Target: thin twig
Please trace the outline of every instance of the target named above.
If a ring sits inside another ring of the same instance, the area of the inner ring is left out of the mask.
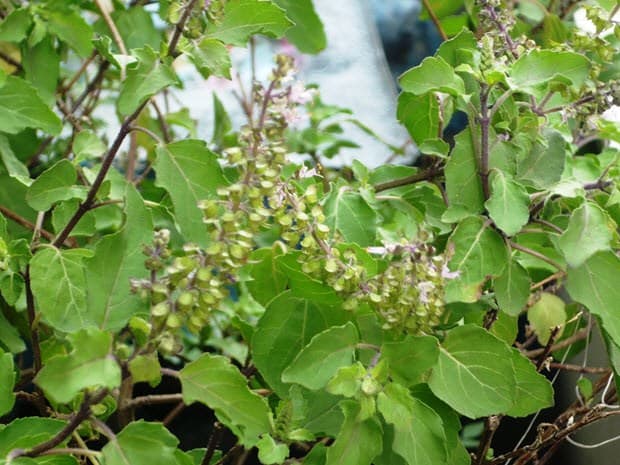
[[[179,402],[183,400],[183,395],[179,393],[179,394],[174,393],[172,394],[167,394],[149,395],[137,397],[132,399],[125,403],[124,408],[134,408],[146,405],[162,404]]]
[[[26,302],[27,313],[34,361],[34,371],[35,375],[41,370],[42,364],[39,336],[37,325],[36,310],[35,311],[34,297],[31,286],[30,269],[29,264],[26,268],[23,276],[25,284]]]
[[[46,455],[70,455],[87,456],[96,457],[101,456],[102,452],[88,449],[78,448],[73,448],[68,447],[64,448],[57,448],[46,451],[40,454],[41,456]]]
[[[113,38],[115,42],[118,47],[121,54],[127,56],[128,52],[125,45],[122,37],[111,16],[109,12],[101,2],[101,0],[93,0],[99,10],[104,21],[110,30]],[[125,67],[121,65],[121,81],[125,80]]]
[[[22,64],[17,61],[11,57],[11,56],[4,52],[4,51],[0,50],[0,59],[1,59],[17,69],[17,70],[21,71],[23,69]]]
[[[216,421],[213,426],[213,430],[210,437],[205,454],[201,463],[201,465],[209,465],[219,443],[222,437],[223,430],[221,424]]]
[[[0,204],[0,212],[6,217],[18,224],[30,230],[35,231],[35,224],[22,217],[16,213],[4,206]],[[40,227],[39,233],[45,238],[51,242],[54,238],[54,234]],[[70,246],[71,248],[72,244],[68,242],[64,245]]]
[[[146,128],[141,126],[134,125],[130,128],[130,132],[136,131],[141,132],[147,135],[153,139],[158,145],[165,145],[165,143],[157,134],[150,130]]]
[[[433,23],[437,29],[441,37],[444,41],[448,40],[448,37],[442,26],[440,21],[430,4],[429,0],[422,0],[423,5],[430,17]]]
[[[414,184],[421,181],[430,180],[434,178],[440,174],[441,170],[440,166],[433,166],[428,170],[422,171],[406,177],[398,179],[375,185],[374,188],[375,192],[378,193],[390,189],[407,185]]]
[[[532,291],[544,286],[545,285],[553,281],[560,279],[565,276],[566,272],[560,271],[553,274],[534,284],[530,287],[530,291]]]
[[[480,102],[480,113],[479,117],[480,129],[480,141],[481,139],[479,158],[479,175],[481,180],[484,197],[485,199],[489,199],[490,195],[489,176],[489,160],[490,156],[489,141],[490,118],[488,106],[488,99],[490,90],[488,86],[484,85],[481,85]]]
[[[168,55],[176,58],[176,49],[179,40],[181,36],[186,23],[189,18],[194,7],[198,0],[190,0],[186,6],[181,17],[177,23],[176,23],[174,32],[168,46]]]
[[[177,378],[177,380],[180,376],[179,371],[173,369],[162,367],[160,370],[162,375]]]
[[[587,338],[591,328],[586,327],[573,335],[564,339],[559,342],[555,344],[550,348],[550,352],[554,352],[561,349],[565,348],[571,345],[576,342],[580,341]],[[539,349],[535,349],[524,352],[524,355],[530,358],[539,357],[545,350],[545,348],[541,348]]]
[[[165,426],[169,425],[187,406],[184,402],[179,402],[166,416],[162,421],[162,424]]]
[[[560,271],[564,271],[561,265],[556,262],[550,258],[541,253],[512,241],[510,241],[510,246],[515,249],[532,256],[541,260],[551,265]]]
[[[172,138],[170,133],[170,129],[162,112],[157,103],[155,99],[151,99],[151,105],[155,111],[160,128],[161,129],[164,141],[167,143],[171,142]]]
[[[548,365],[551,369],[555,369],[574,372],[582,373],[597,374],[601,374],[608,373],[611,369],[604,367],[590,367],[578,365],[570,364],[565,364],[556,362],[552,362]]]

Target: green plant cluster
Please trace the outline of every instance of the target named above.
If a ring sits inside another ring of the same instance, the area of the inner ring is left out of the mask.
[[[229,53],[235,46],[253,49],[258,40],[285,38],[302,53],[319,53],[327,42],[311,0],[74,0],[0,1],[0,417],[0,465],[157,465],[244,464],[254,450],[261,464],[352,465],[483,465],[547,463],[559,444],[585,425],[617,414],[617,387],[620,374],[619,261],[618,124],[606,116],[618,102],[618,3],[612,0],[531,2],[427,0],[423,14],[446,37],[435,54],[401,76],[397,116],[424,157],[420,167],[384,163],[373,170],[356,161],[339,170],[325,168],[323,161],[358,145],[344,136],[345,125],[353,125],[382,142],[399,157],[404,146],[389,144],[344,109],[321,101],[320,89],[300,83],[292,57],[279,54],[269,75],[238,78]],[[212,136],[201,139],[190,109],[171,106],[180,83],[176,64],[191,63],[204,80],[213,77],[233,80],[246,122],[237,128],[214,91]],[[555,405],[549,373],[579,371],[575,403],[533,431],[536,437],[507,451],[494,451],[493,438],[504,417],[526,417]],[[181,448],[175,427],[179,412],[200,402],[214,413],[216,422],[197,417],[211,432],[196,449]],[[575,365],[568,358],[586,349],[595,334],[603,338],[609,359],[605,366]],[[444,129],[456,113],[466,114],[467,126],[451,140]],[[169,405],[169,414],[146,422],[144,412],[159,404]],[[175,378],[178,392],[157,392],[163,378]],[[581,7],[592,24],[588,31],[574,25]],[[105,107],[115,109],[118,124],[100,119]],[[477,422],[462,429],[463,418]]]

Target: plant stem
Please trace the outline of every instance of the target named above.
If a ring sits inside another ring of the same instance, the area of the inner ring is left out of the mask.
[[[398,179],[375,185],[374,188],[375,192],[378,193],[390,189],[403,186],[417,183],[423,181],[432,179],[441,173],[441,170],[439,166],[434,166],[430,168],[430,169],[416,173],[410,176]]]
[[[18,224],[34,232],[36,225],[4,206],[0,204],[0,212],[6,217]],[[39,234],[51,242],[54,238],[54,234],[42,228],[39,228]],[[68,242],[65,245],[70,247],[74,245]]]
[[[172,393],[174,394],[169,394],[149,395],[137,397],[130,400],[125,403],[124,408],[134,408],[146,405],[160,404],[173,403],[178,402],[183,400],[183,395],[179,393]]]
[[[201,465],[209,465],[214,454],[217,446],[221,439],[223,431],[220,423],[216,421],[214,424],[212,433],[209,440],[205,454],[201,463]]]
[[[578,365],[571,364],[567,364],[555,362],[551,362],[548,366],[552,369],[556,369],[561,370],[581,373],[598,374],[602,374],[609,373],[610,369],[603,367],[590,367]]]
[[[68,447],[66,448],[58,448],[49,450],[42,453],[39,455],[73,455],[86,456],[97,457],[101,455],[101,452],[88,449],[78,448],[72,448]]]
[[[433,23],[437,29],[443,41],[448,40],[448,37],[442,26],[440,21],[433,9],[429,1],[430,0],[422,0],[423,5],[430,17]]]
[[[511,247],[522,252],[526,253],[547,263],[551,265],[560,271],[564,272],[563,267],[553,260],[541,253],[527,247],[521,245],[512,241],[509,242]]]
[[[486,199],[490,198],[489,175],[489,133],[490,119],[488,106],[489,88],[485,85],[481,85],[480,104],[480,113],[479,117],[481,138],[480,151],[480,163],[479,167],[484,197]]]
[[[41,370],[42,363],[39,336],[37,326],[36,315],[33,292],[32,293],[30,274],[30,265],[28,265],[23,275],[25,284],[26,302],[29,325],[34,363],[34,376]]]
[[[573,335],[564,339],[559,342],[555,344],[550,348],[550,352],[554,352],[561,349],[565,348],[581,340],[586,339],[589,333],[591,328],[586,327]],[[545,347],[524,352],[524,355],[530,358],[538,357],[545,351]]]
[[[176,49],[179,40],[183,32],[186,23],[189,18],[194,7],[198,0],[190,0],[186,6],[181,17],[177,23],[176,23],[174,31],[168,47],[168,55],[172,57],[176,57]]]
[[[485,418],[485,429],[479,445],[478,451],[476,453],[476,465],[482,465],[485,461],[486,454],[490,447],[495,433],[499,427],[501,422],[502,416],[498,415],[493,415]]]

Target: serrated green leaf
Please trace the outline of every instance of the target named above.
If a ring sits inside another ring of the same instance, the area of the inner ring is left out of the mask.
[[[478,173],[478,167],[470,128],[459,133],[455,138],[455,145],[445,167],[446,191],[450,208],[462,208],[464,212],[476,214],[482,211],[484,199],[481,182]]]
[[[117,104],[118,110],[121,114],[127,116],[134,112],[146,100],[165,88],[178,83],[178,79],[174,71],[171,66],[166,60],[162,61],[157,53],[149,47],[140,49],[136,49],[132,52],[139,61],[127,67],[127,75],[122,84],[121,90],[118,96]]]
[[[514,405],[507,411],[507,415],[514,417],[523,417],[534,413],[545,408],[550,407],[554,405],[554,392],[553,387],[549,381],[537,371],[533,363],[528,359],[522,355],[518,349],[512,348],[512,359],[516,377],[517,387]]]
[[[407,389],[400,385],[390,382],[377,397],[378,407],[386,422],[394,425],[394,438],[392,447],[395,452],[406,460],[407,464],[426,465],[439,465],[448,463],[447,459],[446,438],[441,417],[427,405],[421,401],[412,397]]]
[[[152,220],[141,196],[131,184],[127,183],[125,197],[125,212],[126,220],[122,229],[114,234],[106,236],[98,242],[94,250],[94,256],[85,262],[88,294],[88,315],[93,324],[102,329],[113,331],[121,329],[134,314],[144,311],[145,303],[140,296],[131,292],[130,279],[148,278],[149,272],[144,266],[143,246],[152,242],[153,231]]]
[[[32,128],[39,129],[51,135],[58,135],[62,127],[62,123],[60,119],[45,103],[38,94],[34,87],[26,81],[20,78],[12,76],[7,76],[6,81],[0,89],[0,131],[12,134],[16,134],[27,128]]]
[[[447,63],[442,57],[428,57],[423,60],[421,64],[409,70],[399,77],[399,81],[400,85],[404,91],[409,92],[415,95],[422,95],[431,92],[441,92],[456,96],[465,94],[465,86],[463,80],[455,73],[454,68]]]
[[[76,10],[68,9],[47,12],[46,17],[48,24],[49,31],[72,48],[83,58],[87,58],[93,48],[92,42],[93,35],[93,31],[91,27],[80,14]]]
[[[327,44],[327,40],[322,23],[314,8],[312,0],[275,0],[276,4],[285,9],[287,17],[292,20],[295,24],[286,31],[286,38],[295,45],[297,49],[303,53],[311,54],[315,54],[323,50]]]
[[[360,412],[360,407],[359,403],[352,401],[342,401],[341,406],[345,416],[345,421],[333,444],[327,449],[327,456],[326,465],[370,465],[374,457],[380,454],[382,450],[382,431],[380,423],[374,418],[370,418],[363,421],[358,420],[358,415]]]
[[[177,465],[175,452],[179,440],[173,435],[160,423],[152,423],[139,420],[128,425],[102,448],[102,453],[106,465]]]
[[[296,383],[313,390],[323,388],[340,367],[352,365],[356,345],[359,341],[359,336],[356,327],[351,321],[343,325],[330,328],[314,336],[308,345],[306,345],[289,366],[282,372],[282,381],[286,383]]]
[[[620,301],[620,286],[618,286],[617,278],[620,274],[620,258],[610,251],[597,253],[591,257],[578,267],[568,269],[567,289],[572,299],[581,303],[587,307],[589,311],[600,317],[604,328],[616,345],[620,345],[620,314],[617,310],[617,306]]]
[[[269,435],[265,435],[258,441],[256,445],[258,449],[258,457],[261,463],[267,465],[279,464],[283,463],[289,454],[289,449],[287,445],[282,443],[278,443]]]
[[[440,121],[439,106],[439,102],[436,96],[431,93],[421,95],[417,95],[407,92],[403,92],[398,96],[397,117],[398,121],[404,125],[412,139],[417,145],[421,145],[425,140],[435,138],[439,136]]]
[[[229,79],[231,79],[230,69],[232,65],[229,52],[226,46],[220,40],[205,38],[192,47],[189,53],[190,58],[202,76],[206,79],[212,75]]]
[[[406,386],[410,386],[418,383],[423,380],[423,376],[436,362],[439,355],[439,347],[437,339],[431,336],[407,336],[403,341],[395,342],[388,342],[384,343],[381,349],[381,354],[388,362],[391,376]]]
[[[451,270],[460,272],[459,282],[465,284],[473,284],[482,282],[488,277],[499,276],[503,271],[508,260],[508,255],[506,247],[500,235],[481,217],[468,217],[459,224],[451,236],[449,241],[454,250],[449,266]]]
[[[306,300],[295,295],[290,291],[286,291],[270,302],[258,323],[252,341],[253,362],[269,385],[280,397],[286,397],[290,386],[281,380],[282,372],[295,358],[302,349],[309,343],[313,336],[332,326],[343,324],[346,320],[346,315],[338,308]]]
[[[324,209],[326,217],[326,222],[332,230],[338,230],[342,235],[346,242],[353,242],[363,247],[373,245],[376,239],[376,230],[377,214],[368,204],[360,194],[350,190],[348,187],[344,186],[339,189],[332,192],[325,201]]]
[[[154,165],[157,175],[156,185],[165,188],[170,195],[174,208],[175,218],[186,240],[204,246],[208,241],[202,212],[198,207],[198,201],[216,197],[216,189],[226,183],[215,154],[208,150],[204,142],[190,139],[172,143],[162,147],[156,147],[157,157]]]
[[[461,414],[471,418],[477,418],[507,412],[514,405],[516,389],[515,371],[511,359],[511,349],[505,342],[501,341],[477,325],[465,325],[451,329],[440,347],[440,352],[437,364],[433,367],[428,383],[433,393]]]
[[[562,83],[577,89],[583,85],[589,74],[591,63],[585,55],[569,51],[531,50],[530,52],[520,57],[511,67],[509,82],[513,88],[527,92],[534,92],[539,86],[551,83]]]
[[[76,186],[77,177],[77,173],[75,168],[71,162],[67,160],[60,160],[36,178],[29,188],[26,197],[28,204],[34,209],[40,211],[47,211],[56,203],[61,201],[75,198],[82,199],[86,198],[87,190],[85,186]]]
[[[581,265],[589,258],[597,252],[602,251],[609,250],[613,235],[613,231],[616,227],[612,225],[612,221],[603,209],[593,202],[589,201],[585,201],[580,207],[573,211],[569,220],[568,227],[558,240],[558,244],[568,264],[573,267],[577,267]]]
[[[199,401],[215,411],[217,418],[235,434],[243,445],[250,447],[256,445],[260,436],[271,431],[270,409],[262,398],[250,391],[247,385],[247,380],[227,358],[204,353],[200,358],[184,367],[178,375],[181,381],[184,403],[189,404],[195,401]]]
[[[0,348],[0,416],[3,416],[11,411],[15,402],[15,394],[13,393],[13,389],[15,382],[15,376],[13,360],[13,355],[10,353],[4,353]]]
[[[260,0],[231,0],[226,3],[223,15],[223,20],[219,23],[209,23],[206,30],[206,37],[218,39],[225,43],[240,46],[244,46],[253,34],[262,34],[274,38],[282,37],[293,24],[286,16],[285,11],[270,1]]]
[[[494,280],[494,284],[495,296],[500,310],[505,313],[515,316],[519,315],[527,303],[530,293],[531,280],[526,270],[512,257],[509,264],[505,268],[502,274]]]
[[[536,142],[529,153],[527,155],[518,157],[517,162],[517,179],[541,189],[545,189],[550,187],[561,179],[564,168],[566,158],[564,137],[557,131],[548,131],[545,135],[545,143]]]
[[[519,232],[529,219],[529,208],[530,200],[526,188],[501,171],[495,171],[492,176],[491,183],[491,194],[489,198],[484,204],[491,218],[498,227],[508,236],[512,236]]]
[[[32,19],[28,8],[18,8],[20,9],[15,9],[0,22],[0,41],[9,42],[21,42],[27,35],[32,23]]]
[[[51,247],[46,247],[35,254],[30,263],[30,274],[33,294],[39,311],[47,323],[58,330],[66,332],[73,332],[92,325],[92,321],[89,317],[86,302],[86,279],[84,273],[85,269],[83,259],[91,253],[85,249],[78,249],[62,250]]]
[[[4,136],[0,134],[0,158],[9,176],[16,179],[28,187],[32,183],[28,169],[16,156],[11,148],[8,139]]]
[[[552,328],[559,326],[560,329],[557,335],[559,337],[562,333],[567,317],[564,300],[553,294],[544,292],[540,294],[539,298],[528,310],[527,314],[530,325],[537,335],[538,340],[542,346],[546,345],[549,339]]]
[[[3,460],[13,449],[29,449],[54,437],[66,425],[65,421],[55,419],[38,417],[27,417],[14,420],[5,427],[0,430],[0,456]]]
[[[105,387],[113,389],[121,385],[121,368],[112,354],[113,344],[113,334],[90,328],[68,336],[73,349],[68,355],[59,355],[48,360],[35,378],[35,383],[42,388],[46,395],[55,402],[68,403],[84,389],[95,387]]]

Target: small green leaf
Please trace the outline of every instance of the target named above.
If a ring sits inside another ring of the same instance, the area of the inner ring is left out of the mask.
[[[572,212],[567,228],[558,241],[559,248],[563,253],[567,263],[573,267],[581,266],[585,261],[597,252],[602,251],[609,250],[613,236],[613,232],[616,228],[612,221],[603,209],[596,204],[590,201],[585,201],[581,206]]]
[[[76,169],[70,161],[66,160],[61,160],[42,173],[32,184],[29,188],[26,197],[28,204],[34,209],[40,211],[47,211],[56,203],[65,200],[76,198],[82,199],[86,198],[87,191],[84,186],[76,186],[77,176]]]
[[[205,79],[212,75],[229,79],[231,79],[230,69],[232,65],[228,49],[222,42],[216,39],[205,38],[199,43],[194,45],[190,50],[189,55],[192,61],[198,70]]]
[[[296,296],[301,297],[328,305],[337,305],[342,303],[342,299],[337,295],[333,288],[329,286],[322,281],[311,276],[303,272],[301,268],[300,259],[301,252],[294,251],[277,257],[276,262],[279,271],[284,275],[288,277],[288,287],[293,290]]]
[[[554,392],[553,387],[549,381],[537,371],[533,363],[528,359],[522,355],[518,349],[512,348],[512,359],[516,376],[517,386],[516,394],[513,406],[507,411],[507,415],[514,417],[524,417],[543,409],[554,405]]]
[[[15,9],[0,22],[0,41],[17,43],[22,41],[27,35],[32,23],[32,19],[28,8],[18,8],[20,9]]]
[[[6,81],[0,89],[0,131],[12,134],[16,134],[27,128],[39,129],[51,135],[59,135],[63,124],[60,119],[45,103],[31,84],[20,78],[12,76],[7,76]]]
[[[335,375],[329,382],[326,387],[326,391],[335,395],[341,395],[345,397],[354,397],[359,394],[363,379],[367,373],[366,368],[359,362],[357,362],[353,365],[339,368]]]
[[[515,316],[519,315],[526,305],[530,295],[530,290],[531,280],[526,270],[512,257],[501,275],[497,277],[494,281],[495,296],[500,310],[505,313]]]
[[[539,86],[551,83],[561,83],[578,89],[585,83],[590,70],[591,64],[584,54],[566,51],[538,50],[533,50],[518,59],[512,66],[509,81],[513,88],[527,92],[534,92]]]
[[[356,327],[351,321],[341,326],[330,328],[314,336],[308,345],[304,347],[294,360],[282,373],[282,382],[301,384],[310,389],[319,389],[325,386],[333,375],[343,366],[348,366],[352,364],[356,345],[359,341],[359,337]]]
[[[541,189],[545,189],[550,187],[561,179],[564,168],[566,158],[565,147],[565,140],[559,132],[555,131],[548,131],[545,136],[545,143],[536,142],[527,156],[520,156],[517,160],[517,180],[527,182],[528,184]]]
[[[336,190],[333,190],[326,200],[324,207],[326,218],[326,222],[331,229],[339,231],[346,242],[353,242],[363,247],[373,245],[376,238],[376,230],[377,214],[368,204],[360,194],[350,190],[348,187],[344,186]]]
[[[328,448],[326,465],[370,465],[374,457],[380,454],[382,449],[382,431],[380,423],[375,418],[371,418],[361,421],[357,418],[360,412],[360,407],[359,403],[352,401],[342,401],[341,406],[345,416],[345,421],[333,444]]]
[[[269,435],[265,435],[258,441],[256,445],[258,449],[258,457],[261,463],[267,465],[279,464],[283,463],[289,454],[289,449],[287,445],[282,443],[278,443]]]
[[[58,11],[52,11],[46,14],[48,22],[48,27],[51,33],[55,35],[61,40],[66,43],[76,51],[80,57],[85,58],[90,54],[93,48],[92,41],[93,35],[93,31],[91,27],[80,14],[75,10],[66,8]]]
[[[437,339],[431,336],[408,336],[402,341],[384,343],[381,349],[381,354],[388,362],[391,376],[406,386],[410,386],[423,381],[423,376],[436,362],[439,355],[439,345]]]
[[[253,34],[262,34],[274,38],[282,37],[293,24],[287,17],[284,10],[270,1],[258,0],[230,0],[225,4],[223,19],[220,23],[209,23],[206,30],[207,37],[219,39],[225,43],[238,46],[244,46]]]
[[[551,293],[543,292],[537,301],[528,310],[527,314],[530,325],[537,335],[538,340],[542,346],[547,344],[550,336],[551,330],[557,326],[560,327],[557,337],[561,335],[563,331],[567,316],[565,308],[565,304],[562,299]]]
[[[68,336],[73,349],[68,355],[60,355],[49,359],[35,378],[35,383],[42,388],[46,395],[55,402],[68,403],[84,389],[95,387],[106,387],[113,390],[121,384],[121,371],[120,367],[112,354],[113,338],[112,334],[92,328],[87,330],[82,330]]]
[[[471,418],[477,418],[507,412],[515,404],[516,382],[510,347],[477,325],[463,325],[450,330],[441,346],[437,364],[433,368],[428,383],[433,393],[461,414]]]
[[[106,465],[177,465],[175,453],[178,439],[173,435],[160,423],[152,423],[139,420],[128,425],[105,445],[102,450],[103,457]]]
[[[0,134],[0,158],[9,176],[16,179],[26,186],[31,185],[32,181],[28,169],[17,157],[14,153],[9,143],[8,139],[4,136]]]
[[[491,183],[491,194],[485,205],[491,218],[500,229],[508,236],[512,236],[518,233],[521,229],[529,221],[529,207],[530,201],[529,196],[526,190],[523,186],[501,171],[497,171],[493,173]]]
[[[455,73],[454,68],[447,63],[442,57],[428,57],[423,60],[421,64],[405,72],[399,79],[400,85],[404,91],[409,92],[415,95],[422,95],[433,91],[443,92],[455,96],[465,94],[465,86],[463,80]]]
[[[26,345],[22,339],[17,328],[8,321],[2,312],[0,312],[0,347],[14,354],[20,353],[26,351]],[[5,289],[2,282],[0,282],[0,290],[1,290],[6,301],[5,293]],[[13,276],[20,277],[20,275],[15,273]],[[23,287],[23,277],[22,279],[22,289]],[[9,303],[9,305],[14,305],[14,303]]]
[[[76,199],[71,199],[71,200],[60,202],[54,208],[52,214],[52,223],[54,231],[58,233],[66,226],[78,208],[80,202]],[[85,214],[71,231],[70,236],[93,236],[96,232],[96,221],[94,212],[91,211]]]
[[[195,401],[199,401],[215,411],[217,418],[235,434],[243,445],[250,447],[256,445],[261,435],[271,431],[270,409],[263,399],[248,388],[246,379],[239,371],[227,358],[206,353],[195,361],[188,364],[181,370],[179,376],[181,381],[184,402],[188,405]]]
[[[161,367],[158,358],[154,353],[149,355],[139,355],[129,361],[128,365],[129,373],[130,371],[133,383],[143,382],[147,382],[152,386],[157,386],[161,379]]]
[[[136,49],[132,52],[138,60],[137,63],[128,66],[126,79],[123,81],[121,90],[117,101],[118,111],[125,116],[129,115],[139,108],[139,106],[149,98],[165,88],[178,83],[178,79],[168,60],[162,60],[156,52],[149,47],[140,49]]]
[[[417,145],[421,145],[425,140],[439,137],[440,120],[439,105],[438,97],[430,93],[422,95],[417,95],[407,92],[403,92],[398,96],[397,117],[399,122],[404,125],[412,139]]]
[[[76,161],[80,161],[98,159],[102,157],[106,150],[106,146],[98,136],[93,131],[87,130],[83,130],[76,135],[73,144],[73,151],[76,157]]]
[[[10,353],[4,353],[0,348],[0,416],[3,416],[12,410],[15,400],[15,394],[13,393],[13,389],[15,382],[15,376],[13,360],[13,355]]]
[[[315,54],[323,50],[327,44],[327,40],[322,23],[314,8],[312,0],[275,0],[276,4],[285,9],[287,17],[296,24],[286,31],[286,38],[295,45],[297,49],[303,53],[311,54]]]

